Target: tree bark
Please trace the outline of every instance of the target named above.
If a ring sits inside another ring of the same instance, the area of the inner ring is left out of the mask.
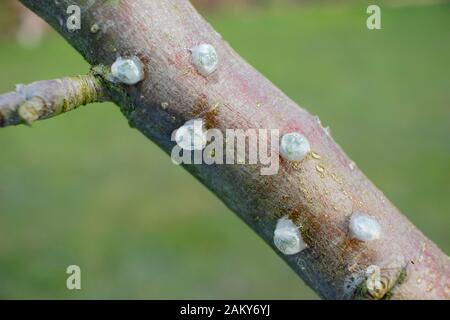
[[[132,125],[169,154],[175,143],[171,141],[171,133],[190,119],[201,117],[208,123],[223,131],[230,128],[246,129],[253,128],[280,129],[281,134],[297,130],[309,139],[313,153],[305,161],[295,164],[281,159],[279,174],[260,176],[261,165],[189,165],[185,167],[267,242],[275,250],[273,243],[274,228],[278,219],[287,216],[299,226],[308,248],[295,255],[280,255],[321,297],[329,299],[373,298],[412,299],[448,299],[450,292],[450,262],[448,257],[409,222],[361,172],[322,127],[319,120],[298,106],[243,60],[195,10],[187,0],[136,0],[98,1],[70,0],[48,1],[20,0],[27,6],[41,16],[54,28],[93,65],[110,66],[117,57],[138,56],[145,65],[145,80],[133,86],[112,85],[104,80],[110,95]],[[363,242],[352,239],[348,231],[349,218],[353,212],[365,212],[379,221],[382,231],[380,240]],[[190,49],[201,43],[211,43],[216,49],[220,60],[218,70],[207,78],[198,74],[192,64]],[[365,269],[372,264],[381,268],[384,291],[376,296],[367,290]],[[66,28],[67,6],[77,4],[82,10],[81,30],[71,31]]]

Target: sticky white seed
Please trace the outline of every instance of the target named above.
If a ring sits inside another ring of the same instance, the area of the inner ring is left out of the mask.
[[[280,153],[282,157],[290,161],[299,161],[303,160],[310,151],[310,145],[306,137],[297,132],[291,132],[293,133],[288,133],[284,135],[281,139],[280,148]]]
[[[118,57],[111,67],[111,73],[114,81],[122,83],[129,85],[133,85],[143,80],[144,76],[144,67],[141,61],[137,57],[125,58]]]
[[[287,255],[292,255],[297,253],[303,250],[307,247],[301,236],[299,229],[288,217],[283,217],[278,220],[274,233],[274,243],[278,250]]]
[[[195,119],[187,122],[176,131],[175,136],[175,141],[182,149],[187,150],[201,150],[205,148],[207,141],[206,130],[205,132],[203,121],[202,119]]]
[[[350,223],[349,227],[352,237],[358,240],[363,241],[369,241],[379,239],[381,235],[381,227],[377,220],[363,213],[359,213],[357,212],[352,215],[350,219]]]
[[[198,72],[204,76],[207,76],[213,73],[217,69],[218,63],[218,58],[217,53],[215,49],[212,45],[208,44],[201,44],[191,49],[192,56],[193,62]]]

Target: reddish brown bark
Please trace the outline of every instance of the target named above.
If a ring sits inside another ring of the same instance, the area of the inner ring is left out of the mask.
[[[174,144],[170,139],[172,131],[194,116],[200,98],[207,109],[218,104],[214,114],[206,114],[219,129],[234,128],[273,128],[285,133],[293,130],[301,132],[308,138],[315,154],[299,164],[294,164],[281,160],[279,174],[271,176],[260,176],[259,166],[237,165],[192,165],[185,167],[221,199],[269,244],[273,247],[273,231],[278,218],[287,215],[302,227],[302,234],[309,248],[296,255],[281,257],[323,298],[338,299],[368,297],[363,291],[356,294],[351,284],[361,281],[362,274],[368,265],[378,265],[382,270],[383,278],[391,287],[383,298],[408,299],[449,299],[450,281],[450,259],[409,222],[360,171],[326,132],[317,119],[298,106],[265,78],[245,62],[198,14],[186,0],[134,1],[52,1],[45,3],[29,0],[21,1],[43,17],[57,30],[93,65],[111,65],[118,56],[138,55],[146,65],[146,76],[143,82],[131,87],[109,86],[113,99],[120,107],[132,126],[157,143],[165,151],[169,153]],[[381,239],[370,242],[360,242],[350,239],[348,228],[349,216],[356,211],[362,211],[378,219],[383,230]],[[200,43],[210,43],[216,48],[220,61],[218,70],[206,79],[193,69],[189,48]],[[69,32],[64,25],[67,5],[76,3],[82,8],[82,30]]]

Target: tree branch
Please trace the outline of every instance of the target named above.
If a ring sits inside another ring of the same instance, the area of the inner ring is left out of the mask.
[[[274,231],[279,219],[286,216],[298,226],[307,248],[297,254],[278,254],[322,297],[332,299],[367,298],[449,299],[450,283],[450,262],[448,257],[409,222],[361,172],[322,127],[319,121],[297,105],[235,53],[221,37],[195,10],[187,0],[163,0],[155,1],[139,0],[101,1],[65,0],[44,2],[31,0],[21,1],[46,20],[93,65],[110,66],[118,57],[138,56],[145,66],[145,78],[137,84],[125,87],[109,86],[109,93],[128,119],[130,124],[159,145],[165,152],[170,153],[174,145],[171,139],[172,132],[187,121],[199,117],[224,132],[229,128],[247,129],[251,128],[280,129],[282,134],[296,131],[307,137],[313,152],[301,164],[281,159],[279,174],[270,176],[260,176],[261,165],[190,165],[185,167],[235,212],[274,249]],[[209,43],[215,48],[220,61],[216,71],[207,78],[195,70],[190,49],[202,43]],[[362,238],[380,238],[372,241],[355,240],[349,229],[351,217],[358,212],[365,212],[378,222],[381,233],[364,234],[364,230],[352,230]],[[73,4],[80,6],[82,13],[82,28],[77,31],[69,31],[65,25],[67,6]],[[284,227],[291,227],[285,219]]]
[[[40,81],[25,85],[20,84],[16,86],[16,91],[0,95],[0,127],[4,127],[24,123],[31,125],[33,121],[50,118],[75,109],[82,105],[109,100],[107,93],[100,79],[92,74],[84,75],[52,80]]]

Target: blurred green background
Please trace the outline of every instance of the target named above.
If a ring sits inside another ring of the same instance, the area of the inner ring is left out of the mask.
[[[57,118],[36,123],[32,129],[24,126],[0,129],[0,298],[121,298],[176,299],[180,298],[297,299],[317,297],[262,241],[215,197],[136,130],[130,128],[116,106],[110,104],[88,106]],[[296,101],[331,127],[333,136],[366,174],[416,225],[449,255],[450,251],[450,8],[450,4],[382,6],[382,31],[367,31],[365,6],[353,4],[293,6],[279,5],[237,11],[224,9],[207,12],[208,20],[238,52]],[[0,43],[0,92],[11,91],[14,84],[78,74],[88,71],[88,64],[57,35],[48,35],[38,47],[26,49],[17,45],[13,38],[5,37]],[[66,290],[66,267],[72,264],[80,265],[82,272],[82,291]]]

